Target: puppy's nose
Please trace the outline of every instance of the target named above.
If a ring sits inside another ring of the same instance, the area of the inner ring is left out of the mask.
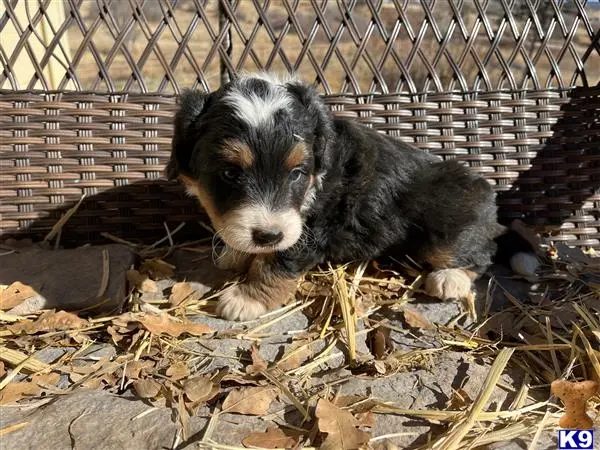
[[[281,231],[273,230],[268,230],[254,229],[252,233],[252,237],[255,243],[255,244],[263,246],[270,245],[274,245],[280,242],[283,238],[283,234]]]

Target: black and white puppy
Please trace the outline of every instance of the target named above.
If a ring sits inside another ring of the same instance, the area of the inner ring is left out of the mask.
[[[444,300],[466,297],[474,280],[488,268],[504,239],[502,258],[521,272],[535,272],[536,260],[531,246],[498,224],[494,192],[488,182],[455,161],[444,162],[435,156],[352,121],[333,118],[315,89],[297,80],[279,80],[267,74],[241,76],[210,95],[190,90],[181,95],[175,121],[172,155],[167,167],[168,178],[182,180],[190,193],[197,197],[211,219],[214,229],[227,246],[219,259],[220,267],[242,269],[246,274],[245,280],[223,292],[218,303],[218,314],[230,320],[250,320],[287,301],[294,293],[298,277],[322,262],[342,263],[376,258],[388,254],[400,257],[408,256],[430,269],[424,288],[431,295]]]

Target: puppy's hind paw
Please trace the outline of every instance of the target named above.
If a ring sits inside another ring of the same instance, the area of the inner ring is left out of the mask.
[[[463,299],[469,297],[471,292],[472,282],[471,278],[463,269],[442,269],[430,273],[425,280],[425,290],[428,295],[444,300],[457,299]]]
[[[225,319],[229,320],[246,321],[255,319],[268,311],[265,304],[248,296],[239,285],[235,285],[224,291],[220,296],[217,306],[216,311],[219,316]]]

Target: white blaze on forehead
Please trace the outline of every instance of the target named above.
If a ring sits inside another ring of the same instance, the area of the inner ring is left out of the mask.
[[[272,121],[273,117],[276,112],[290,107],[293,100],[291,96],[283,86],[269,83],[265,92],[260,95],[255,92],[235,87],[224,96],[224,101],[234,108],[236,116],[241,120],[254,127],[258,127],[266,122]]]

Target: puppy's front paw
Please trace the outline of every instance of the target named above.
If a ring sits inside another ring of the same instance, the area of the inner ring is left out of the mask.
[[[225,319],[231,320],[246,321],[255,319],[267,311],[266,305],[259,301],[248,296],[239,285],[235,285],[224,291],[220,296],[217,306],[216,311],[219,316]]]
[[[430,296],[439,298],[443,300],[458,299],[462,299],[468,297],[471,292],[472,281],[468,274],[463,269],[442,269],[430,273],[427,277],[425,283],[425,290]]]

